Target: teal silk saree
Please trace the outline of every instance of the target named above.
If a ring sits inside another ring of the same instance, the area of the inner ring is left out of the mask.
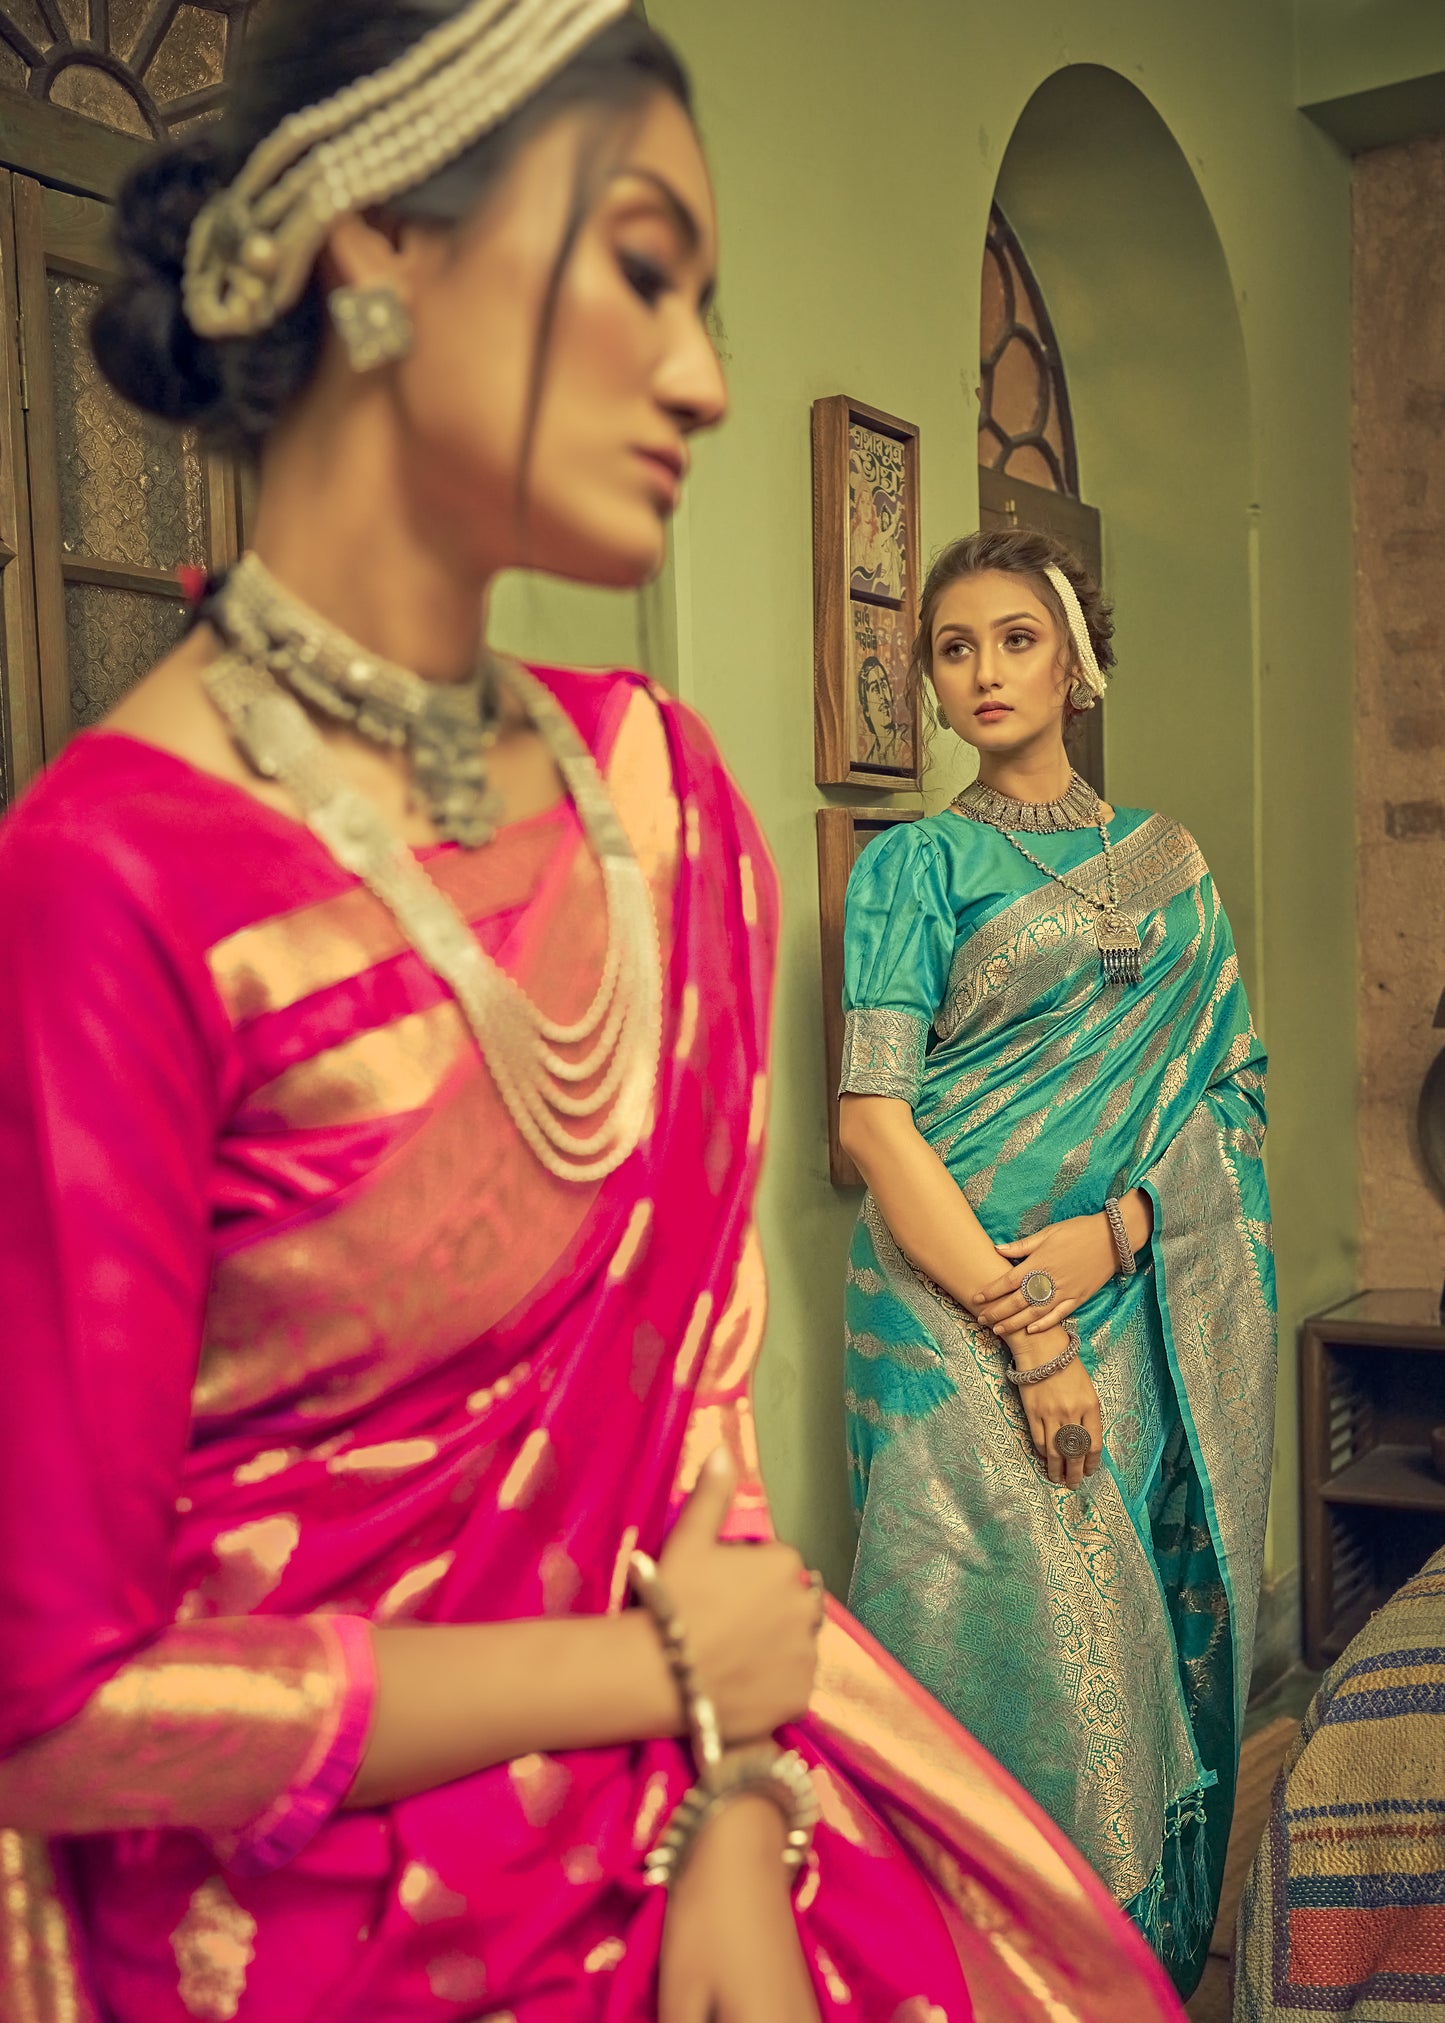
[[[951,811],[888,831],[858,861],[847,896],[845,1092],[903,1099],[995,1242],[1010,1241],[1142,1186],[1153,1200],[1154,1235],[1133,1279],[1112,1281],[1076,1314],[1105,1426],[1105,1465],[1075,1493],[1051,1485],[1036,1460],[1000,1343],[915,1274],[866,1195],[848,1263],[846,1397],[858,1547],[849,1604],[866,1626],[999,1757],[1081,1849],[1154,1944],[1183,1993],[1199,1979],[1222,1877],[1253,1642],[1271,1462],[1276,1342],[1268,1196],[1262,1162],[1265,1059],[1251,1024],[1229,925],[1194,838],[1164,816],[1118,809],[1109,830],[1124,908],[1141,927],[1145,980],[1135,989],[1104,982],[1089,913],[989,827]],[[1033,854],[1102,898],[1105,870],[1096,829],[1028,836]]]

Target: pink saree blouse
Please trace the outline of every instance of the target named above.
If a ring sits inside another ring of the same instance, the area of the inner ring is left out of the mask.
[[[621,1609],[632,1548],[657,1551],[707,1452],[728,1440],[742,1470],[733,1535],[768,1535],[748,1400],[766,1293],[751,1211],[764,1135],[776,893],[764,846],[698,721],[639,678],[542,674],[597,755],[651,885],[664,954],[667,1018],[652,1132],[621,1171],[591,1189],[546,1174],[513,1129],[452,998],[409,950],[390,916],[297,825],[162,752],[107,732],[81,737],[0,830],[0,1236],[6,1319],[0,1362],[0,1869],[7,1929],[0,1953],[0,2013],[130,2023],[432,2023],[432,2018],[635,2023],[652,2016],[665,1898],[642,1882],[642,1860],[691,1775],[678,1743],[525,1758],[373,1812],[341,1810],[364,1748],[372,1697],[371,1624],[488,1621]],[[1016,1786],[837,1609],[831,1612],[811,1718],[786,1736],[812,1763],[824,1818],[795,1909],[823,2015],[889,2023],[1177,2017],[1163,1974],[1084,1866]],[[569,806],[508,828],[484,851],[433,850],[425,861],[490,951],[556,1019],[575,1018],[593,994],[606,941],[600,877]]]

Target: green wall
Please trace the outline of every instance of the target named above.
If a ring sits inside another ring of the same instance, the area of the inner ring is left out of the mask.
[[[1445,68],[1445,11],[1436,0],[1294,0],[1301,99],[1306,100],[1330,98],[1406,81]]]
[[[1277,1207],[1284,1352],[1271,1573],[1296,1561],[1293,1339],[1300,1315],[1351,1290],[1354,1229],[1349,427],[1349,171],[1343,156],[1295,107],[1295,26],[1285,0],[1219,0],[1188,9],[1147,0],[1018,0],[1004,13],[977,0],[653,0],[648,12],[693,65],[725,235],[721,306],[735,408],[725,432],[702,447],[670,574],[645,628],[658,671],[706,714],[770,838],[786,890],[771,1134],[762,1208],[774,1306],[758,1387],[759,1421],[779,1525],[841,1586],[851,1557],[841,1402],[841,1271],[857,1202],[828,1184],[824,1130],[814,812],[827,798],[812,786],[810,402],[843,390],[921,424],[924,552],[975,525],[978,291],[986,217],[999,177],[1045,280],[1071,374],[1086,496],[1101,509],[1124,654],[1108,724],[1118,796],[1165,807],[1191,824],[1225,887],[1274,1067],[1271,1172]],[[591,662],[618,655],[583,641],[588,600],[571,592],[561,630]],[[500,613],[514,645],[530,644],[526,617],[510,588]],[[946,753],[935,804],[962,770]],[[627,636],[605,603],[599,624]]]

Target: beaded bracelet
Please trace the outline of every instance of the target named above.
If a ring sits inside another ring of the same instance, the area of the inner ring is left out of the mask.
[[[1025,1369],[1014,1366],[1005,1370],[1006,1379],[1017,1388],[1025,1388],[1041,1383],[1065,1368],[1081,1355],[1081,1344],[1078,1330],[1072,1319],[1066,1319],[1063,1324],[1068,1340],[1066,1349],[1046,1363]]]
[[[675,1808],[661,1837],[644,1862],[644,1879],[649,1885],[675,1886],[707,1825],[733,1799],[750,1794],[766,1797],[782,1814],[785,1826],[783,1866],[790,1879],[796,1879],[806,1862],[819,1816],[819,1805],[808,1766],[797,1752],[770,1743],[736,1753],[725,1761],[710,1784],[695,1783]]]
[[[719,1771],[724,1751],[713,1703],[698,1682],[684,1626],[656,1564],[645,1552],[633,1551],[629,1564],[629,1578],[634,1594],[652,1618],[683,1703],[695,1761],[705,1784],[709,1784]]]
[[[1119,1265],[1119,1276],[1126,1279],[1135,1275],[1137,1268],[1135,1254],[1127,1233],[1120,1200],[1112,1196],[1104,1203],[1104,1212],[1109,1225]]]
[[[769,1798],[784,1815],[786,1834],[782,1861],[790,1878],[796,1878],[807,1858],[819,1812],[810,1770],[798,1753],[769,1742],[725,1756],[713,1702],[700,1687],[683,1625],[655,1562],[645,1553],[633,1551],[628,1567],[633,1592],[652,1618],[684,1704],[699,1780],[682,1797],[643,1867],[646,1882],[669,1887],[676,1882],[706,1825],[733,1799],[752,1792]]]

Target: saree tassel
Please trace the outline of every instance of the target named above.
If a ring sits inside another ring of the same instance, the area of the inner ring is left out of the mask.
[[[1156,1953],[1163,1955],[1166,1948],[1183,1959],[1191,1956],[1214,1920],[1215,1906],[1208,1856],[1205,1793],[1219,1782],[1215,1772],[1205,1772],[1193,1786],[1170,1801],[1166,1807],[1160,1860],[1145,1887],[1122,1907]]]

